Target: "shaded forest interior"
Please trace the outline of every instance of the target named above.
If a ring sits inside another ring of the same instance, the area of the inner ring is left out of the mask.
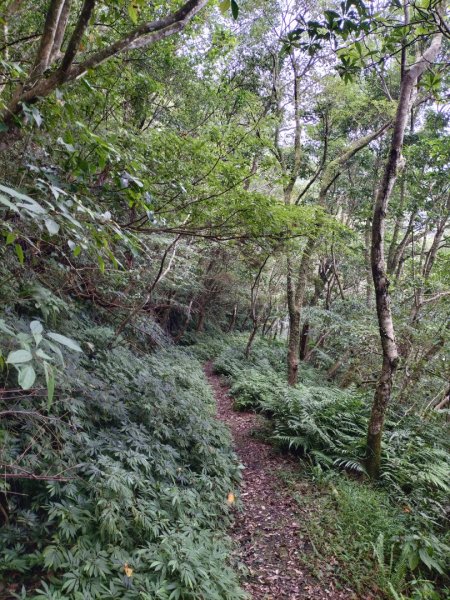
[[[0,561],[0,600],[132,600],[347,599],[437,600],[449,597],[450,232],[449,6],[446,0],[394,0],[386,2],[293,0],[4,0],[0,7]]]

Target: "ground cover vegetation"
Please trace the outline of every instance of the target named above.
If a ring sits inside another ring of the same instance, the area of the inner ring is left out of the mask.
[[[314,511],[309,522],[305,522],[305,530],[314,545],[319,570],[333,560],[344,581],[351,581],[362,593],[373,586],[379,593],[401,597],[401,591],[414,589],[413,597],[440,597],[434,590],[433,581],[444,582],[449,550],[447,527],[448,470],[449,456],[448,442],[442,431],[442,423],[432,417],[427,420],[425,429],[423,416],[411,414],[406,406],[396,406],[386,424],[386,447],[382,464],[382,475],[376,488],[363,483],[367,475],[364,462],[367,424],[370,408],[369,394],[353,385],[343,388],[325,379],[323,365],[305,366],[303,380],[293,388],[286,383],[285,345],[264,339],[258,342],[251,357],[246,359],[244,353],[245,339],[236,335],[218,355],[214,363],[214,370],[228,379],[236,410],[256,411],[268,419],[255,434],[269,440],[282,450],[293,452],[299,457],[302,470],[298,478],[287,475],[287,482],[301,505],[320,505],[320,510]],[[318,487],[311,495],[298,492],[297,484],[306,478],[314,481]]]
[[[266,441],[301,458],[317,486],[320,509],[306,526],[318,557],[335,557],[338,571],[362,593],[369,587],[390,598],[444,598],[448,593],[449,385],[450,219],[448,60],[450,30],[447,2],[432,0],[378,3],[289,0],[156,0],[6,0],[0,7],[0,368],[0,507],[1,571],[0,598],[243,598],[226,530],[237,493],[240,468],[225,427],[215,420],[214,401],[201,364],[214,359],[214,370],[228,379],[236,410],[257,411],[267,418]],[[290,475],[285,482],[295,496],[298,483]]]

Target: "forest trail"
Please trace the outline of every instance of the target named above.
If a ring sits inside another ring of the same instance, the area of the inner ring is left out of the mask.
[[[313,550],[306,536],[302,534],[301,521],[308,517],[308,511],[300,507],[282,483],[280,476],[283,472],[298,469],[298,462],[291,457],[277,454],[272,447],[250,435],[258,425],[258,416],[252,413],[234,412],[227,388],[213,371],[212,361],[205,364],[205,373],[212,388],[217,402],[218,418],[228,425],[234,440],[234,448],[244,468],[240,494],[243,509],[237,513],[231,535],[238,548],[238,559],[248,571],[242,582],[242,586],[254,600],[354,600],[358,597],[350,590],[337,590],[335,581],[329,576],[317,581],[300,558]]]

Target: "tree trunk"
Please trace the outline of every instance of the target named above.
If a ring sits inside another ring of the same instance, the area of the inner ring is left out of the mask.
[[[17,136],[16,117],[22,113],[23,104],[32,104],[48,96],[61,86],[78,78],[90,69],[94,69],[107,60],[116,55],[133,50],[147,47],[181,31],[198,12],[207,4],[208,0],[188,0],[175,12],[151,22],[141,24],[119,39],[108,46],[102,47],[87,54],[80,52],[81,42],[88,28],[97,0],[84,0],[64,55],[58,67],[47,76],[45,70],[58,55],[59,48],[69,17],[70,3],[66,3],[62,0],[51,0],[46,16],[43,34],[30,73],[23,84],[18,85],[8,104],[0,113],[0,120],[9,126],[9,130],[0,132],[0,149],[6,149]]]
[[[292,273],[292,265],[288,259],[288,303],[289,321],[290,327],[289,331],[287,364],[288,368],[288,384],[292,386],[296,384],[298,379],[300,340],[300,331],[301,311],[306,293],[306,289],[310,274],[313,253],[317,243],[317,237],[310,236],[304,249],[300,263],[296,284],[294,284]]]
[[[250,355],[251,349],[255,338],[259,327],[259,323],[258,321],[254,321],[253,323],[253,327],[248,340],[245,351],[245,357],[248,359]]]
[[[404,208],[406,185],[406,175],[405,171],[402,175],[401,184],[400,197],[400,201],[398,209],[398,215],[395,222],[392,238],[389,247],[387,262],[387,270],[389,274],[395,273],[397,263],[394,262],[394,258],[397,248],[398,240],[402,227],[404,215],[403,206]]]
[[[365,229],[365,255],[366,277],[366,306],[371,307],[373,295],[373,290],[371,270],[371,263],[370,259],[371,251],[371,223],[370,219],[367,219]]]
[[[329,369],[327,372],[327,379],[328,381],[332,381],[335,377],[342,365],[347,359],[350,355],[350,350],[346,350],[342,356],[337,360],[335,362]]]
[[[293,386],[297,382],[299,361],[298,351],[299,353],[300,325],[300,307],[296,300],[295,285],[293,279],[291,259],[288,257],[287,291],[287,300],[289,321],[288,344],[287,362],[288,374],[288,384]]]
[[[235,327],[237,318],[237,303],[235,306],[234,304],[232,316],[227,330],[227,333],[229,333],[233,331]]]
[[[392,249],[392,243],[390,251],[391,255],[388,261],[387,273],[390,275],[394,274],[397,271],[399,266],[403,259],[404,254],[407,247],[412,241],[413,237],[413,224],[417,213],[413,212],[410,217],[408,225],[404,235],[401,241]]]
[[[368,430],[366,458],[366,467],[370,478],[378,478],[380,472],[381,454],[381,442],[386,410],[390,399],[394,375],[398,362],[398,355],[388,289],[389,283],[387,278],[384,251],[384,239],[387,208],[401,161],[401,154],[406,126],[411,104],[411,98],[419,78],[435,60],[441,46],[442,34],[435,35],[426,51],[405,73],[401,83],[400,93],[389,155],[385,167],[383,178],[375,202],[372,226],[371,264],[375,291],[377,313],[383,357],[381,373],[376,387]]]
[[[203,303],[200,308],[197,324],[196,328],[196,332],[198,333],[203,332],[204,328],[205,320],[206,307]]]
[[[315,287],[314,294],[309,304],[310,308],[316,306],[329,279],[330,273],[333,274],[333,266],[329,259],[326,259],[321,261],[319,266],[318,275],[315,280]],[[307,355],[310,326],[309,320],[305,319],[302,327],[300,341],[300,348],[299,352],[301,361],[305,360]]]
[[[300,360],[303,361],[305,360],[307,353],[308,340],[309,336],[310,325],[308,320],[305,320],[305,321],[302,327],[300,341]]]

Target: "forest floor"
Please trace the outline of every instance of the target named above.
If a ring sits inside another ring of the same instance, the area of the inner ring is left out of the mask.
[[[295,500],[291,490],[283,481],[288,473],[298,474],[299,464],[295,458],[279,453],[271,446],[251,434],[261,426],[260,417],[253,413],[234,412],[227,388],[213,370],[212,361],[205,364],[205,372],[212,388],[217,402],[218,418],[227,424],[234,439],[234,448],[244,468],[240,493],[238,497],[240,501],[231,535],[238,549],[237,561],[244,567],[245,573],[242,579],[242,586],[254,600],[354,600],[359,597],[350,589],[341,587],[331,573],[321,573],[320,580],[312,574],[312,556],[314,549],[302,525],[316,508],[306,503],[301,505]],[[312,483],[300,480],[296,485],[296,494],[310,495]]]

